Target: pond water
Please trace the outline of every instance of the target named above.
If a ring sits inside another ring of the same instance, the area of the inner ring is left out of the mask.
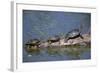
[[[34,39],[39,39],[41,42],[41,40],[46,41],[50,38],[51,38],[57,35],[58,36],[61,38],[65,37],[68,32],[73,30],[74,29],[78,29],[80,30],[80,34],[82,35],[86,34],[90,34],[91,30],[91,13],[85,13],[75,12],[53,11],[31,10],[23,10],[23,44],[26,44],[29,40]],[[29,62],[39,62],[43,61],[41,62],[48,61],[55,61],[72,60],[76,60],[91,59],[91,47],[89,46],[84,46],[80,45],[82,46],[68,46],[52,47],[48,47],[42,48],[44,47],[38,48],[33,48],[29,51],[24,50],[27,49],[23,47],[23,61],[24,63]]]
[[[63,46],[65,47],[54,47],[42,48],[38,48],[33,50],[29,52],[27,52],[24,48],[23,53],[23,60],[24,64],[26,62],[36,62],[51,61],[56,61],[71,60],[80,60],[87,59],[91,59],[91,51],[90,47],[79,46],[77,47],[67,47]]]

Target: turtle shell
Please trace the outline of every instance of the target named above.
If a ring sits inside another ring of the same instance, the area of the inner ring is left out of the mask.
[[[69,32],[68,31],[67,37],[74,37],[80,34],[79,30],[73,30]]]

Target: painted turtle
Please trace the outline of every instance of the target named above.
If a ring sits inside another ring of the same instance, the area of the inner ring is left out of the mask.
[[[38,39],[32,39],[26,43],[25,45],[30,47],[29,48],[33,47],[37,46],[35,47],[39,47],[40,43],[40,40]]]
[[[84,39],[79,30],[77,29],[75,29],[67,33],[65,37],[66,41],[66,42],[71,39],[74,39],[80,37],[82,39]]]
[[[60,42],[60,37],[58,36],[54,36],[56,37],[52,37],[47,40],[48,43],[51,44],[57,42],[61,43]]]

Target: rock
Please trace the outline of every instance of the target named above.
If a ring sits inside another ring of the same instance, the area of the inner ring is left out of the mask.
[[[84,34],[82,35],[84,39],[81,39],[80,37],[73,39],[68,40],[65,44],[68,45],[73,45],[77,44],[82,45],[87,45],[90,41],[91,43],[91,38],[89,34]]]

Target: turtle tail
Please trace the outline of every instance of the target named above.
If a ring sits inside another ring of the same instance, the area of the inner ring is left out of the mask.
[[[67,43],[69,39],[68,37],[67,39],[65,39],[66,44]]]

